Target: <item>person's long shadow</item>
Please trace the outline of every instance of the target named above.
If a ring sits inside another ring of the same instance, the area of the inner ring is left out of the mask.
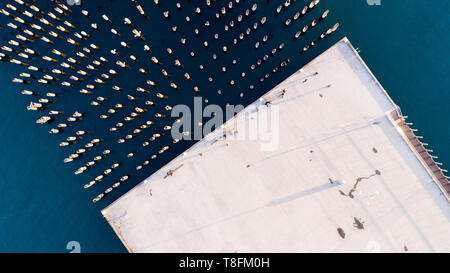
[[[326,190],[342,185],[340,183],[336,181],[336,182],[320,185],[304,191],[292,194],[277,200],[275,200],[267,204],[267,206],[275,206],[288,202],[301,198]]]

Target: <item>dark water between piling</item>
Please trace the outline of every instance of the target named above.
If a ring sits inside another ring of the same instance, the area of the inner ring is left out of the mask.
[[[246,1],[230,14],[235,17],[255,2],[259,3],[257,12],[244,24],[245,28],[265,15],[269,18],[267,24],[236,48],[230,47],[228,54],[220,54],[219,45],[226,41],[230,42],[242,29],[235,29],[225,34],[222,26],[228,19],[217,23],[205,7],[201,18],[193,14],[196,4],[204,1],[183,1],[183,9],[178,13],[174,1],[161,1],[161,8],[156,8],[151,1],[141,1],[151,19],[147,21],[138,15],[129,1],[84,1],[83,8],[90,10],[102,28],[108,27],[100,17],[104,12],[113,20],[115,28],[122,34],[130,31],[121,23],[124,16],[131,18],[143,32],[157,57],[170,68],[171,80],[179,84],[180,90],[176,91],[170,88],[167,81],[142,50],[143,44],[127,36],[122,38],[140,49],[130,51],[137,56],[142,67],[148,67],[150,79],[161,84],[157,90],[170,96],[167,105],[193,104],[193,83],[185,81],[183,75],[187,70],[201,90],[201,96],[216,104],[249,104],[344,36],[348,37],[355,47],[359,47],[363,58],[394,100],[420,131],[446,168],[450,162],[449,89],[450,83],[448,72],[450,61],[448,50],[450,39],[445,33],[450,21],[447,15],[450,5],[449,1],[434,1],[432,5],[426,1],[381,0],[381,6],[369,6],[365,0],[322,0],[317,8],[302,21],[281,32],[281,23],[305,5],[307,1],[296,1],[295,5],[278,17],[273,17],[278,1]],[[2,104],[0,115],[0,251],[67,252],[66,246],[69,241],[79,241],[82,252],[125,252],[124,248],[101,215],[100,210],[193,144],[188,142],[177,144],[139,173],[133,169],[172,140],[167,135],[144,149],[139,145],[153,133],[160,132],[166,123],[159,122],[152,116],[155,111],[163,112],[164,103],[160,103],[148,119],[156,121],[155,127],[126,145],[115,145],[116,139],[129,133],[146,119],[142,118],[118,133],[111,133],[107,130],[130,111],[120,111],[113,120],[84,119],[80,128],[87,127],[92,133],[80,143],[84,143],[95,137],[104,138],[106,142],[79,162],[90,160],[106,147],[114,146],[113,155],[79,177],[72,174],[82,163],[65,164],[61,161],[72,152],[74,148],[59,148],[58,143],[64,138],[46,133],[52,126],[41,126],[33,123],[41,114],[24,110],[30,101],[30,97],[20,95],[22,86],[10,81],[25,69],[0,62],[0,81],[2,85]],[[126,93],[135,93],[136,83],[145,88],[145,77],[137,76],[136,68],[132,73],[120,70],[119,85],[124,88],[124,94],[111,90],[111,84],[96,90],[96,94],[110,98],[100,109],[87,105],[91,100],[72,92],[78,92],[61,86],[31,85],[25,88],[43,93],[52,92],[64,95],[51,109],[62,109],[68,114],[76,110],[88,113],[88,117],[104,114],[114,101],[128,105],[127,110],[143,104],[144,96],[137,102],[126,101]],[[70,21],[77,26],[82,26],[94,37],[92,41],[102,48],[97,56],[111,57],[106,51],[113,47],[125,52],[108,30],[97,33],[89,27],[90,22],[79,11],[81,7],[72,7],[74,14]],[[291,39],[293,34],[322,13],[326,9],[332,10],[326,22],[318,25],[316,31],[297,41]],[[341,24],[339,31],[305,54],[299,54],[302,47],[336,22]],[[128,172],[134,174],[125,184],[96,205],[90,200]],[[81,187],[115,162],[123,163],[119,170],[91,189],[85,190]],[[287,44],[283,50],[253,72],[249,72],[249,66],[282,42]],[[261,84],[258,80],[287,57],[292,60],[286,69],[281,69]],[[0,41],[3,46],[13,37],[5,23],[6,17],[2,15],[0,19]],[[194,25],[204,21],[208,16],[213,24],[207,32],[202,28],[198,39],[193,36]],[[183,73],[170,64],[175,60],[165,52],[167,47],[172,48],[185,67]],[[266,33],[271,33],[268,43],[256,52],[251,46]],[[69,55],[74,52],[73,47],[61,42],[59,49]],[[164,20],[161,13],[169,9],[172,15],[169,21]],[[128,152],[136,152],[136,157],[131,160],[123,160]],[[220,43],[215,42],[211,36],[216,32],[221,34]],[[200,43],[207,38],[211,44],[206,50]],[[182,46],[179,41],[183,37],[188,38],[188,46]],[[180,27],[175,35],[169,30],[174,24]],[[194,59],[188,55],[192,47],[197,54]],[[247,77],[242,81],[239,76],[242,71],[247,71]],[[189,25],[183,20],[187,14],[193,21]],[[46,52],[52,47],[38,47],[37,51]],[[229,68],[225,75],[220,70],[224,64]],[[212,60],[213,53],[219,53],[218,61]],[[233,88],[228,84],[234,78],[237,83]],[[248,90],[249,84],[255,84],[255,91]],[[46,4],[38,4],[43,10],[49,10]],[[205,66],[204,72],[197,69],[201,63]],[[233,55],[239,63],[232,66]],[[215,79],[212,84],[207,81],[210,76]],[[216,93],[222,89],[222,96]],[[217,11],[217,6],[209,10]]]

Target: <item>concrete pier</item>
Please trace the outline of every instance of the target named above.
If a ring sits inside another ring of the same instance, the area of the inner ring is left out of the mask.
[[[260,149],[264,141],[223,139],[224,132],[239,134],[232,119],[165,166],[102,211],[104,216],[130,252],[450,252],[450,224],[449,183],[442,170],[405,121],[400,109],[392,100],[365,64],[349,41],[345,38],[237,115],[251,116],[254,106],[266,105],[279,111],[279,137],[276,148],[271,150]]]

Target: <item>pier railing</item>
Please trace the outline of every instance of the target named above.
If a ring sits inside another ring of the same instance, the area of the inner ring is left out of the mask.
[[[450,203],[450,186],[449,179],[450,177],[446,176],[447,170],[441,168],[442,163],[436,162],[437,156],[432,155],[432,150],[426,148],[427,144],[421,141],[422,137],[415,134],[417,130],[410,127],[413,124],[406,122],[407,116],[403,116],[399,111],[393,111],[389,116],[392,122],[403,132],[402,136],[407,143],[410,147],[417,157],[422,163],[435,182],[443,193],[443,194]]]

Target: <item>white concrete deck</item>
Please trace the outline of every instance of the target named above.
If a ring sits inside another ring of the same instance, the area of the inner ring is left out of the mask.
[[[262,152],[260,142],[222,139],[212,144],[211,140],[220,137],[223,133],[218,131],[204,139],[102,211],[104,215],[129,250],[133,252],[368,252],[372,251],[391,252],[450,252],[450,205],[431,175],[405,140],[390,114],[398,109],[364,64],[348,41],[344,39],[263,97],[279,106],[280,140],[278,150]],[[286,97],[274,100],[283,89],[287,89]],[[347,195],[359,179],[352,198]],[[362,223],[364,229],[357,229],[355,217]],[[178,167],[173,176],[165,177],[167,172]],[[339,235],[338,228],[345,232],[345,239]],[[233,129],[229,121],[226,128]]]

